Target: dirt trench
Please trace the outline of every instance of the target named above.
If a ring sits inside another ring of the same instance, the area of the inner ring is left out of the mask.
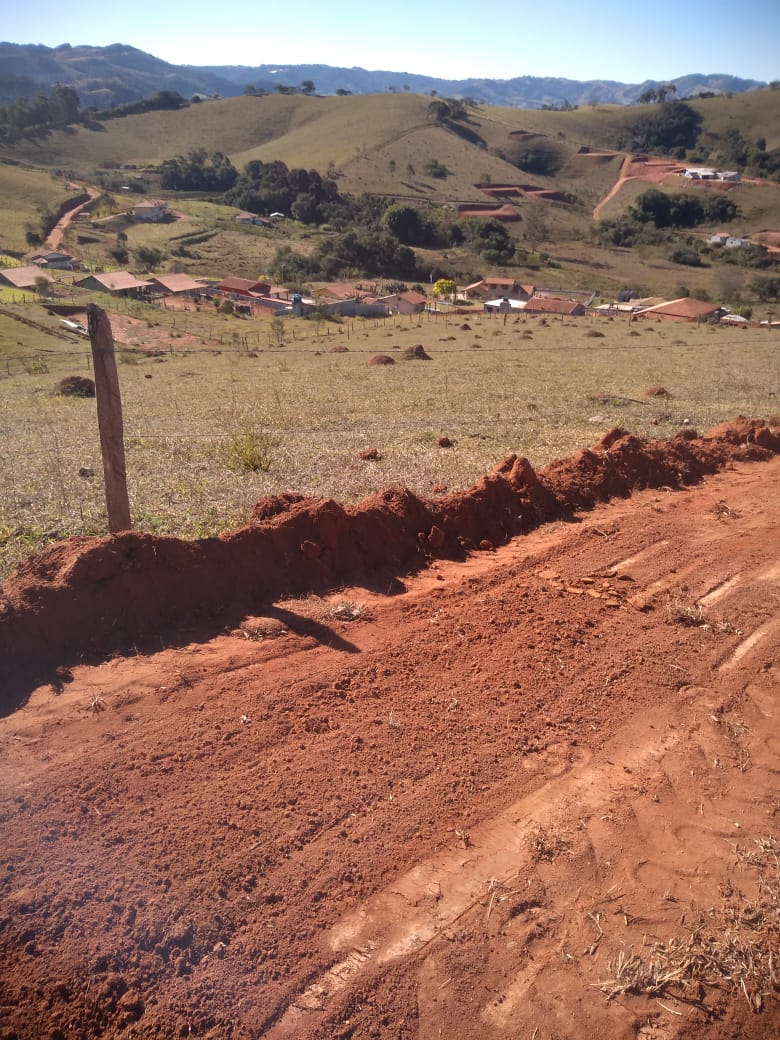
[[[14,710],[34,685],[92,654],[99,656],[176,638],[176,628],[195,625],[205,634],[229,626],[262,603],[360,581],[389,589],[400,587],[399,578],[438,558],[458,559],[473,551],[491,551],[514,536],[638,488],[650,486],[678,487],[696,481],[733,459],[767,458],[780,449],[780,434],[760,419],[738,419],[699,437],[691,429],[666,442],[643,441],[617,428],[591,448],[536,472],[526,459],[509,456],[472,488],[435,500],[424,500],[403,489],[388,489],[353,506],[287,494],[258,502],[247,527],[213,538],[190,542],[133,531],[106,538],[73,538],[47,549],[24,563],[0,589],[0,711]]]

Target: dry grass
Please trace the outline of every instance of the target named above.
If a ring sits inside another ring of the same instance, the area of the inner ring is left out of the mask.
[[[528,845],[533,863],[551,862],[559,856],[570,852],[571,844],[569,840],[561,834],[538,825],[529,836]]]
[[[609,999],[627,993],[677,997],[687,1002],[702,1003],[710,990],[725,991],[744,998],[752,1011],[759,1012],[780,983],[778,944],[780,940],[780,842],[773,836],[764,836],[743,847],[735,846],[736,864],[743,873],[752,873],[757,895],[753,901],[747,900],[738,889],[730,886],[723,904],[699,913],[696,925],[690,933],[652,944],[647,951],[621,950],[607,964],[607,978],[598,985]]]
[[[40,230],[41,214],[46,211],[55,211],[64,200],[75,195],[75,191],[67,188],[62,178],[57,178],[48,172],[32,169],[19,165],[5,165],[0,160],[0,250],[10,250],[23,253],[30,249],[25,238],[26,229]]]
[[[361,620],[367,620],[371,618],[371,611],[363,601],[358,601],[347,599],[338,599],[327,604],[323,614],[326,619],[351,622]]]
[[[287,491],[353,502],[388,485],[403,485],[424,496],[438,486],[465,488],[510,452],[526,455],[537,467],[592,443],[615,424],[649,437],[670,437],[685,421],[702,430],[737,414],[766,415],[773,411],[778,376],[775,346],[767,332],[677,326],[632,338],[624,322],[598,321],[605,339],[585,339],[589,320],[545,323],[533,318],[506,323],[477,313],[465,321],[430,317],[321,323],[289,320],[286,347],[274,346],[270,322],[216,316],[212,310],[183,315],[135,303],[110,313],[120,357],[129,487],[134,523],[144,529],[197,538],[243,522],[257,497]],[[63,375],[91,375],[88,345],[45,336],[0,316],[0,344],[5,354],[0,370],[0,574],[52,538],[103,532],[105,519],[94,401],[51,396]],[[245,420],[269,448],[266,468],[231,470],[224,449]],[[420,342],[433,361],[376,368],[367,364],[372,353],[398,353]],[[674,392],[672,401],[646,401],[644,388],[659,383]],[[59,323],[34,306],[26,312],[55,329]],[[359,453],[376,447],[382,459],[368,464]],[[593,423],[595,394],[607,396]],[[22,352],[28,335],[35,338],[35,353]],[[456,446],[444,451],[437,442],[446,435]],[[82,468],[93,468],[95,478],[79,477]]]
[[[665,609],[667,620],[671,623],[688,627],[709,628],[709,623],[703,607],[698,603],[689,601],[677,594],[670,594]]]

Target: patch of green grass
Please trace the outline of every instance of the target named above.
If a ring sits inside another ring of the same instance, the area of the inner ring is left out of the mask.
[[[225,447],[225,456],[228,467],[240,474],[262,472],[267,473],[271,468],[273,452],[278,442],[249,420],[245,420],[237,429],[231,429],[227,436]]]

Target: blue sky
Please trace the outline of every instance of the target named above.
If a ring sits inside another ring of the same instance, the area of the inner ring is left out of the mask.
[[[297,0],[289,5],[222,6],[210,0],[192,0],[174,4],[159,0],[135,0],[130,4],[71,5],[58,0],[37,0],[27,5],[0,0],[0,38],[15,43],[131,44],[169,62],[198,65],[319,64],[424,74],[457,79],[476,77],[505,79],[523,75],[614,80],[636,84],[648,79],[665,80],[691,73],[723,73],[765,81],[780,79],[780,4],[775,0],[652,0],[646,4],[619,0],[560,0],[529,3],[525,0],[487,6],[463,0],[394,0],[380,5],[352,0]]]

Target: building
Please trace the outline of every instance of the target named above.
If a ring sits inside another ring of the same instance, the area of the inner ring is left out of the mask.
[[[568,299],[548,298],[534,296],[525,303],[524,309],[525,313],[534,314],[547,314],[565,316],[582,316],[586,313],[585,306],[582,302]]]
[[[252,225],[265,227],[270,225],[271,223],[270,219],[248,212],[241,212],[235,216],[235,221],[240,224],[248,226]]]
[[[8,268],[0,269],[0,285],[8,286],[18,290],[35,290],[37,282],[42,279],[49,283],[53,282],[52,277],[43,269],[34,265],[24,267]]]
[[[182,296],[193,296],[198,295],[204,291],[205,287],[203,283],[194,279],[189,275],[180,273],[151,276],[148,281],[150,295],[167,296],[173,295]]]
[[[117,271],[98,274],[91,274],[84,278],[74,282],[75,286],[95,292],[107,292],[117,296],[137,297],[143,294],[150,285],[149,281],[138,279],[128,271]]]
[[[491,300],[486,300],[483,305],[484,312],[489,313],[519,313],[525,311],[528,302],[507,297],[502,297]]]
[[[167,202],[162,200],[144,200],[133,206],[132,213],[133,218],[137,221],[148,222],[160,222],[169,218],[171,216]]]
[[[717,320],[724,310],[718,305],[688,297],[684,297],[638,310],[635,314],[635,318],[640,318],[659,321],[666,320],[681,322]]]
[[[26,258],[27,262],[40,268],[63,270],[72,270],[80,268],[80,264],[72,255],[55,251],[40,251],[29,254]]]
[[[534,293],[534,286],[520,284],[514,279],[506,277],[488,277],[465,287],[462,294],[467,298],[489,300],[506,297],[511,300],[528,300]]]
[[[271,287],[270,283],[262,282],[257,280],[231,276],[223,279],[213,287],[213,291],[228,298],[235,299],[242,297],[252,298],[254,296],[266,296],[270,294]]]
[[[403,315],[409,315],[424,312],[428,301],[426,296],[418,292],[411,290],[392,294],[388,296],[380,298],[379,302],[383,303],[391,313],[395,313]]]

